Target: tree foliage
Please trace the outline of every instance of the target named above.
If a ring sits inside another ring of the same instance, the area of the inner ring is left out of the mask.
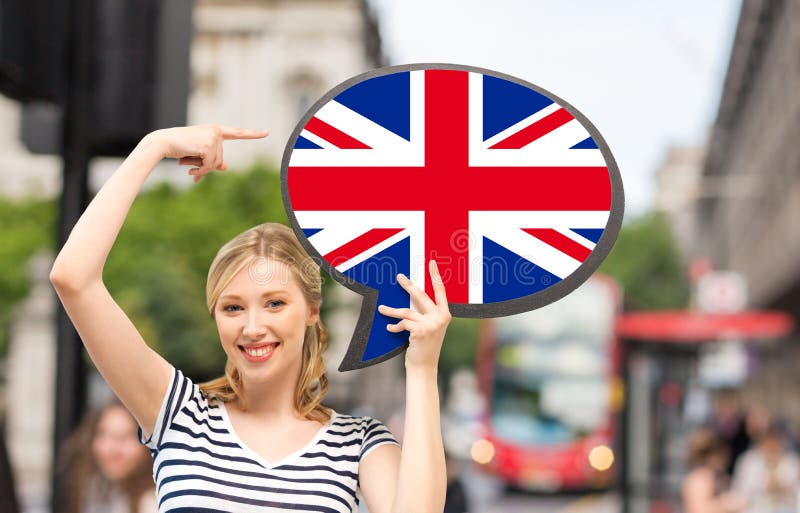
[[[8,347],[10,326],[15,306],[28,296],[31,287],[28,265],[30,257],[38,251],[47,248],[54,250],[57,235],[55,219],[57,204],[56,200],[27,199],[17,200],[0,197],[0,354],[4,354]]]
[[[679,250],[672,236],[665,216],[658,212],[651,212],[634,219],[624,225],[612,250],[598,270],[616,279],[623,287],[626,309],[637,310],[684,308],[688,305],[689,285],[685,271],[685,266]]]

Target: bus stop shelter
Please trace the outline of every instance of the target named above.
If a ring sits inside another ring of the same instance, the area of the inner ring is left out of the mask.
[[[619,435],[620,463],[618,475],[623,513],[671,513],[681,511],[680,492],[683,475],[684,438],[686,425],[682,407],[686,391],[697,385],[701,366],[712,372],[722,372],[724,366],[702,361],[716,348],[735,347],[749,349],[786,337],[794,327],[792,318],[784,313],[768,311],[750,311],[726,314],[712,314],[688,311],[656,311],[629,313],[619,317],[616,329],[622,348],[623,358],[624,406],[621,411]]]

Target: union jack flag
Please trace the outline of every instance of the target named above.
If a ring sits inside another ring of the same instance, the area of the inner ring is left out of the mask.
[[[341,371],[380,362],[404,350],[407,337],[385,331],[385,325],[396,321],[377,312],[376,305],[409,306],[408,294],[393,280],[400,271],[433,296],[426,264],[431,258],[437,261],[454,315],[477,317],[508,314],[531,309],[561,297],[584,281],[604,257],[593,258],[593,266],[565,290],[563,282],[586,264],[609,225],[614,185],[606,158],[586,126],[561,104],[538,90],[498,76],[469,69],[406,69],[373,76],[330,94],[298,129],[287,147],[283,168],[284,200],[295,228],[301,230],[308,250],[319,255],[335,278],[364,285],[360,291],[367,294],[361,315],[377,327],[367,335],[356,333]],[[549,293],[547,302],[531,300]]]

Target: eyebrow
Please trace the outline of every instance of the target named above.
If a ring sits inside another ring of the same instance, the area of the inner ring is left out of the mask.
[[[262,294],[261,297],[262,298],[273,295],[282,294],[288,293],[288,291],[281,289],[275,289],[277,290],[268,291]],[[219,298],[220,301],[227,300],[240,300],[244,299],[241,296],[233,294],[227,294]]]

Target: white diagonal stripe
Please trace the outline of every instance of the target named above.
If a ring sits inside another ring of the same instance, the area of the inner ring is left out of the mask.
[[[562,279],[570,275],[580,266],[581,262],[565,254],[551,246],[519,229],[511,228],[496,229],[487,238],[501,245],[507,249]]]
[[[314,115],[319,119],[369,146],[374,149],[389,149],[395,147],[406,147],[409,142],[389,130],[332,99]]]
[[[568,122],[540,137],[526,145],[521,149],[525,152],[538,152],[553,153],[554,151],[573,152],[577,151],[581,152],[585,151],[589,152],[589,149],[573,150],[568,149],[576,144],[586,139],[590,134],[577,119],[573,119]]]
[[[594,251],[596,244],[590,240],[571,230],[566,228],[556,228],[555,230],[566,237],[587,248]]]
[[[489,148],[495,144],[505,139],[532,124],[561,109],[561,106],[555,103],[553,103],[518,122],[488,139],[482,143],[484,148]]]
[[[325,149],[337,149],[337,147],[328,141],[307,130],[303,129],[299,135],[303,137],[315,144]]]

